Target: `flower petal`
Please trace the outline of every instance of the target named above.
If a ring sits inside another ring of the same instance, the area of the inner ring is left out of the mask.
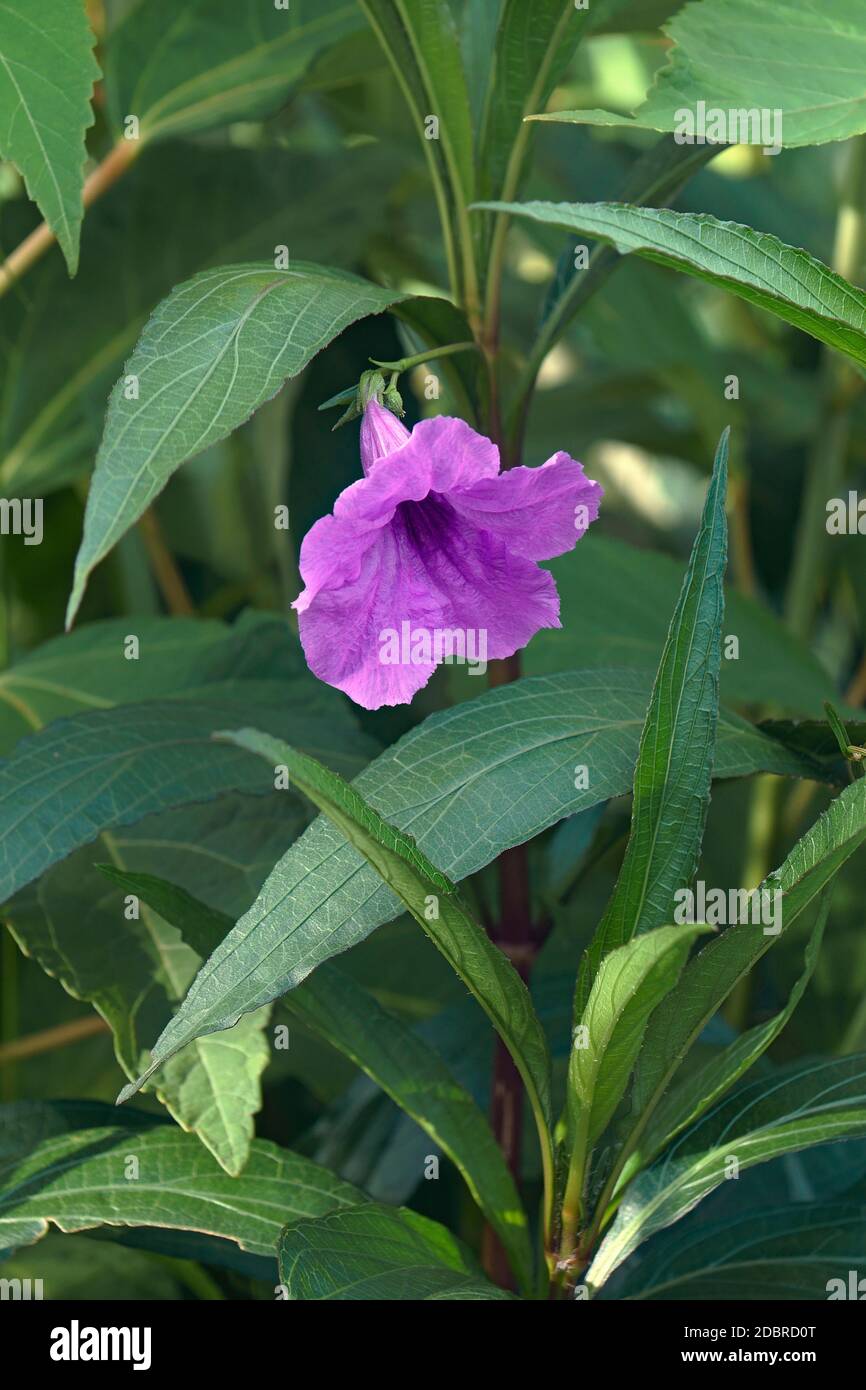
[[[384,407],[375,398],[370,400],[364,410],[360,430],[360,453],[363,472],[366,476],[378,460],[403,446],[410,439],[410,432],[392,412]]]
[[[379,529],[363,553],[356,577],[338,587],[323,587],[301,611],[300,634],[310,669],[321,679],[345,691],[355,702],[367,708],[408,702],[429,679],[437,662],[424,658],[425,640],[427,653],[450,651],[451,634],[458,634],[458,649],[481,675],[487,660],[512,655],[543,627],[559,627],[559,603],[553,577],[523,557],[513,554],[501,539],[487,531],[479,531],[459,518],[446,499],[438,495],[419,503],[402,504],[390,524]],[[395,639],[400,652],[394,661]]]
[[[496,477],[480,479],[464,490],[456,490],[449,498],[459,514],[477,527],[491,532],[504,540],[513,553],[536,561],[548,559],[570,551],[597,516],[603,491],[599,483],[586,478],[582,465],[564,452],[559,452],[539,468],[517,467]]]

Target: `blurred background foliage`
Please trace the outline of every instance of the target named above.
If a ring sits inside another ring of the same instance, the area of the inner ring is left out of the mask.
[[[866,573],[857,536],[835,541],[811,639],[797,646],[781,624],[805,471],[828,407],[818,343],[714,288],[635,259],[620,266],[545,360],[527,430],[524,462],[535,465],[564,447],[607,489],[601,520],[577,552],[553,564],[563,598],[564,630],[540,634],[524,655],[527,674],[620,663],[654,669],[698,519],[715,442],[724,425],[732,425],[738,530],[733,552],[728,627],[740,637],[740,660],[725,664],[723,699],[753,716],[818,716],[828,695],[863,704]],[[30,549],[14,537],[1,540],[0,665],[10,667],[61,631],[88,484],[109,392],[149,313],[177,282],[212,264],[271,257],[278,243],[298,257],[348,268],[384,285],[441,292],[446,278],[427,170],[398,88],[376,41],[360,20],[357,28],[314,63],[279,113],[155,143],[86,215],[79,275],[71,282],[56,247],[0,301],[0,493],[45,498],[45,544]],[[244,427],[179,470],[155,505],[156,522],[198,616],[234,620],[249,607],[286,613],[300,586],[295,559],[303,534],[359,473],[356,425],[335,432],[319,404],[356,380],[371,358],[394,359],[414,345],[387,315],[357,323]],[[293,1022],[291,1047],[268,1066],[257,1133],[315,1156],[381,1199],[412,1204],[472,1237],[479,1219],[456,1176],[420,1180],[430,1140],[344,1058]],[[572,819],[532,844],[533,893],[555,924],[537,966],[532,989],[564,1064],[574,966],[612,888],[627,829],[627,808],[619,802]],[[765,157],[750,146],[725,150],[687,184],[673,205],[752,225],[831,263],[842,147],[832,144]],[[297,829],[277,795],[249,804],[236,795],[209,806],[150,818],[117,837],[133,865],[196,886],[182,843],[208,847],[199,894],[226,912],[240,915]],[[380,929],[340,963],[438,1048],[485,1109],[492,1044],[489,1027],[421,932],[402,919]],[[856,855],[840,877],[825,947],[807,996],[772,1053],[773,1059],[866,1047],[866,861]],[[55,1288],[83,1297],[266,1297],[249,1275],[150,1252],[119,1252],[115,1238],[55,1237],[3,1267],[11,1276],[56,1258]],[[785,793],[768,778],[716,787],[700,875],[713,885],[758,881],[829,797],[808,782]],[[629,0],[583,45],[550,104],[632,110],[668,52],[659,24],[678,8],[674,0]],[[544,124],[524,196],[566,201],[615,199],[653,133]],[[121,1078],[108,1031],[98,1029],[63,1048],[7,1058],[0,1071],[3,1098],[73,1096],[113,1100]],[[566,238],[554,229],[522,221],[509,235],[505,299],[507,341],[518,355],[531,341]],[[0,1025],[3,1043],[94,1015],[4,936]],[[111,618],[135,622],[167,610],[142,527],[128,533],[93,577],[78,623]],[[45,874],[24,906],[62,936],[63,923],[87,918],[96,940],[109,938],[118,893],[95,893],[90,850]],[[806,1201],[817,1186],[855,1193],[866,1172],[866,1147],[858,1141],[758,1169],[736,1188]],[[715,1037],[779,1010],[800,970],[806,922],[762,960]],[[436,708],[479,692],[460,668],[443,668],[410,707],[357,714],[370,738],[385,746]],[[7,254],[39,220],[11,165],[0,167],[0,249]],[[485,0],[454,0],[470,71],[485,55]],[[866,398],[851,406],[846,485],[866,492]],[[424,367],[402,382],[409,420],[456,410],[443,375],[440,399],[426,399]],[[105,91],[100,85],[89,148],[97,160],[113,142]],[[126,0],[89,5],[103,47],[131,5]],[[495,903],[495,875],[485,870],[467,886],[480,910]],[[731,1192],[722,1190],[691,1220],[724,1220]],[[289,505],[291,533],[273,530],[273,507]],[[0,724],[5,754],[23,730]],[[725,399],[725,377],[738,376],[739,399]]]

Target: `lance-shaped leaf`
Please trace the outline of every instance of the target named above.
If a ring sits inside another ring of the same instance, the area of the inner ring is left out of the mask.
[[[123,132],[129,115],[138,118],[140,139],[146,140],[207,129],[237,121],[258,119],[277,110],[320,52],[358,28],[361,19],[352,0],[292,0],[289,5],[260,4],[258,0],[188,0],[180,7],[171,0],[142,0],[110,35],[106,61],[110,110],[116,128]]]
[[[688,965],[678,986],[651,1019],[635,1076],[634,1107],[639,1120],[626,1146],[642,1162],[641,1136],[655,1108],[690,1048],[736,984],[778,939],[778,932],[752,923],[749,915],[710,941]],[[781,892],[781,923],[788,930],[827,885],[849,857],[866,841],[866,781],[859,781],[845,789],[794,847],[780,868],[761,885],[762,892]],[[761,1036],[747,1033],[731,1057],[750,1063],[752,1046]],[[807,972],[812,963],[812,951],[807,956]]]
[[[719,445],[699,531],[661,657],[642,736],[635,773],[631,830],[622,867],[612,896],[581,965],[576,994],[576,1014],[584,1008],[595,973],[605,954],[634,936],[672,919],[675,892],[690,883],[697,865],[709,801],[716,736],[727,539],[725,504],[727,473],[728,436],[726,431]]]
[[[340,762],[351,772],[365,761],[364,741],[350,723],[333,719],[325,709],[306,711],[300,703],[286,704],[286,688],[279,681],[226,681],[190,693],[190,698],[123,705],[57,720],[46,729],[20,741],[11,757],[0,763],[0,903],[5,901],[59,860],[113,827],[131,824],[156,811],[208,800],[231,790],[260,795],[274,787],[258,761],[236,748],[211,744],[210,733],[255,711],[258,718],[270,730],[298,737],[310,751]]]
[[[624,1270],[625,1281],[617,1285],[616,1298],[638,1300],[729,1301],[798,1300],[816,1301],[850,1296],[850,1272],[859,1268],[866,1239],[866,1214],[862,1205],[844,1201],[833,1203],[800,1203],[773,1210],[750,1211],[727,1218],[724,1223],[693,1227],[688,1221],[678,1225],[654,1242],[651,1259],[642,1262],[633,1274]]]
[[[370,992],[333,964],[325,964],[285,998],[284,1008],[355,1063],[418,1123],[460,1170],[472,1195],[508,1250],[524,1288],[531,1287],[532,1257],[526,1216],[507,1165],[485,1118],[468,1092],[457,1082],[437,1052],[408,1027],[382,1007]],[[205,905],[175,885],[153,875],[123,872],[101,865],[104,874],[149,905],[182,933],[184,939],[203,959],[209,957],[233,927],[233,919]],[[192,1049],[185,1049],[167,1064],[167,1070],[183,1060]],[[223,1036],[230,1040],[250,1015]]]
[[[474,145],[470,104],[455,21],[448,0],[358,0],[361,8],[387,57],[405,99],[428,164],[445,244],[445,253],[453,286],[460,283],[468,294],[474,273],[467,206],[475,185]]]
[[[516,194],[516,181],[522,149],[531,132],[523,123],[528,116],[542,110],[569,63],[586,27],[596,19],[596,6],[576,7],[572,0],[503,0],[483,111],[479,163],[479,186],[484,196],[499,196],[506,185]]]
[[[628,125],[695,135],[774,148],[776,141],[789,148],[846,139],[866,130],[861,74],[866,60],[866,16],[857,0],[752,0],[707,0],[700,4],[688,4],[663,27],[673,44],[669,63],[658,74],[654,85],[632,119],[602,110],[561,110],[538,119],[611,126]],[[716,111],[723,113],[724,123],[718,132],[710,128]],[[704,133],[695,124],[702,109],[708,126]]]
[[[711,929],[701,924],[690,926],[664,926],[651,931],[606,954],[595,977],[583,1015],[576,1031],[569,1064],[567,1099],[569,1169],[581,1178],[589,1151],[607,1125],[625,1091],[650,1015],[676,982],[696,937]]]
[[[743,1085],[688,1129],[654,1166],[644,1172],[627,1187],[615,1221],[602,1243],[585,1278],[590,1289],[597,1289],[645,1239],[682,1217],[732,1173],[735,1159],[739,1173],[754,1165],[819,1144],[866,1134],[866,1054],[846,1058],[799,1062]]]
[[[175,289],[155,310],[110,397],[105,427],[88,498],[83,535],[67,612],[67,628],[75,617],[91,571],[152,502],[182,463],[231,433],[349,325],[370,314],[379,313],[406,296],[377,287],[351,274],[297,261],[284,270],[267,263],[232,265],[200,273]]]
[[[480,204],[612,244],[622,255],[633,253],[715,285],[771,313],[850,357],[858,366],[866,366],[866,294],[805,251],[785,244],[774,236],[737,223],[720,221],[708,214],[695,214],[612,203],[533,203]]]
[[[0,12],[0,156],[19,168],[30,196],[57,238],[72,276],[77,271],[85,161],[85,132],[92,123],[91,92],[100,72],[92,54],[94,40],[84,6],[77,0],[55,0],[50,6],[34,7],[30,0],[5,0]]]
[[[221,736],[233,744],[257,753],[274,767],[286,767],[293,783],[322,810],[346,839],[366,858],[420,925],[485,1011],[508,1049],[524,1083],[536,1121],[546,1171],[552,1179],[552,1149],[550,1133],[550,1060],[546,1038],[525,985],[510,962],[468,913],[453,883],[427,859],[412,837],[389,824],[365,802],[357,790],[313,760],[268,735],[251,730]],[[231,936],[211,958],[211,968],[201,973],[188,995],[185,1007],[199,1024],[195,1031],[213,1031],[199,1026],[209,1009],[211,998],[223,996],[222,976],[236,976],[235,943]],[[124,1088],[120,1099],[129,1097],[152,1072],[189,1040],[188,1023],[169,1024],[153,1050],[153,1062],[136,1085]]]
[[[431,717],[379,757],[354,783],[359,794],[386,820],[411,834],[423,854],[456,880],[477,871],[506,848],[529,839],[562,818],[629,790],[649,689],[645,678],[633,672],[606,671],[529,679],[490,692]],[[232,1026],[237,1017],[293,989],[320,964],[361,941],[402,910],[399,898],[337,828],[322,816],[276,864],[258,897],[202,973],[199,985],[175,1017],[173,1047],[180,1047],[201,1034]],[[732,715],[720,719],[715,775],[739,776],[763,770],[796,776],[820,776],[814,767]],[[588,786],[575,786],[575,765],[589,768]]]
[[[229,1177],[196,1138],[152,1116],[134,1112],[119,1114],[115,1108],[99,1104],[19,1102],[2,1108],[3,1145],[0,1154],[0,1250],[10,1251],[41,1239],[51,1223],[66,1233],[108,1226],[142,1227],[206,1233],[231,1242],[253,1254],[272,1258],[285,1217],[316,1217],[340,1207],[356,1207],[365,1200],[362,1192],[309,1160],[261,1139],[253,1142],[249,1164],[241,1177]]]
[[[293,1300],[429,1301],[450,1300],[470,1301],[510,1299],[514,1296],[488,1282],[471,1254],[445,1227],[410,1210],[366,1203],[320,1219],[304,1220],[288,1225],[281,1234],[278,1249],[280,1279]]]
[[[739,1079],[770,1046],[786,1025],[800,1001],[815,969],[830,906],[832,888],[827,886],[806,946],[804,968],[796,982],[783,1009],[766,1021],[748,1030],[688,1077],[682,1084],[667,1092],[652,1116],[641,1143],[642,1163],[649,1162],[674,1137],[736,1083]]]

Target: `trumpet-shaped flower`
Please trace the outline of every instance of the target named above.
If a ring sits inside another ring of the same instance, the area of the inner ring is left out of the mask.
[[[296,601],[302,645],[311,671],[367,709],[406,703],[426,684],[438,662],[450,656],[469,661],[473,670],[483,670],[487,659],[505,658],[525,646],[539,629],[559,627],[559,600],[554,579],[536,563],[570,551],[597,515],[603,489],[566,452],[558,452],[542,466],[501,471],[498,447],[459,418],[439,417],[420,422],[411,432],[373,398],[366,406],[361,426],[361,459],[364,475],[339,494],[333,513],[317,521],[301,543],[300,570],[306,587]]]

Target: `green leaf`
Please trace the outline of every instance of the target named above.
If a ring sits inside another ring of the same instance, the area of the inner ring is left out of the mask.
[[[711,940],[689,963],[675,992],[662,1004],[650,1023],[635,1077],[634,1106],[641,1118],[626,1147],[632,1148],[639,1142],[642,1130],[687,1052],[740,978],[744,976],[778,938],[745,919]],[[788,929],[837,873],[840,867],[866,840],[866,781],[853,784],[840,794],[791,851],[780,868],[761,885],[762,889],[782,892],[782,923]],[[746,1057],[755,1038],[743,1044]],[[810,950],[806,967],[812,963]]]
[[[317,704],[326,693],[322,685],[311,680],[299,648],[281,616],[247,611],[231,626],[214,620],[136,615],[134,626],[139,658],[130,661],[126,655],[130,624],[126,618],[95,622],[42,644],[0,673],[0,751],[9,752],[20,738],[63,716],[151,698],[165,697],[230,676],[239,679],[257,675],[288,682],[293,703],[302,697]],[[330,714],[338,718],[342,701],[337,699],[330,703]]]
[[[453,291],[461,285],[464,303],[478,299],[467,208],[475,186],[474,144],[470,104],[457,31],[448,0],[359,0],[360,7],[383,49],[408,106],[428,164],[442,229]],[[439,120],[438,132],[433,134],[426,123],[431,115]]]
[[[645,1239],[682,1217],[731,1174],[731,1159],[737,1159],[739,1173],[754,1165],[816,1145],[866,1133],[866,1054],[838,1059],[802,1061],[745,1084],[712,1109],[678,1139],[657,1164],[645,1171],[626,1189],[618,1214],[584,1278],[591,1290],[598,1289],[612,1273]]]
[[[509,163],[515,156],[515,146],[524,145],[531,132],[523,123],[526,117],[542,108],[565,71],[595,7],[577,8],[571,0],[503,0],[486,95],[480,144],[479,187],[484,197],[500,196],[504,187],[511,187],[511,197],[517,192],[516,179],[510,175]]]
[[[284,271],[266,263],[227,266],[195,276],[174,290],[154,312],[111,395],[103,436],[88,499],[82,543],[76,560],[75,577],[67,611],[67,628],[75,618],[90,572],[153,501],[180,464],[231,433],[349,325],[370,314],[381,312],[404,297],[346,273],[297,261]]]
[[[276,245],[287,245],[294,257],[350,267],[363,258],[366,241],[380,226],[381,206],[394,180],[390,159],[379,145],[356,148],[348,160],[339,152],[313,154],[290,150],[194,145],[178,140],[144,150],[127,173],[89,211],[78,276],[70,283],[58,257],[46,257],[28,271],[26,313],[15,295],[0,299],[0,359],[4,381],[3,411],[0,415],[0,488],[6,496],[43,496],[77,474],[90,472],[104,422],[105,402],[152,309],[179,283],[199,271],[229,262],[271,259]],[[26,236],[32,221],[11,202],[3,206],[6,241]],[[57,333],[57,323],[75,323],[75,332]]]
[[[607,1125],[623,1095],[639,1051],[650,1015],[676,982],[696,937],[711,929],[701,924],[694,926],[664,926],[648,932],[607,953],[595,976],[570,1055],[567,1103],[571,1171],[576,1175],[575,1186],[581,1184],[588,1153]]]
[[[815,1202],[766,1211],[750,1211],[727,1218],[724,1223],[692,1228],[685,1222],[654,1242],[652,1260],[643,1261],[633,1275],[628,1269],[616,1295],[620,1299],[703,1301],[824,1300],[830,1293],[830,1280],[841,1280],[847,1296],[850,1271],[859,1267],[866,1238],[866,1214],[863,1207],[850,1202],[824,1203]]]
[[[289,704],[285,685],[276,681],[221,681],[178,700],[158,700],[75,715],[21,741],[10,758],[0,762],[0,902],[4,902],[64,856],[93,840],[102,831],[133,823],[154,812],[213,798],[229,790],[260,794],[273,789],[273,780],[250,755],[230,746],[211,744],[211,733],[249,716],[253,708],[262,725],[277,733],[289,733],[309,748],[353,771],[364,758],[358,733],[347,718],[334,722],[333,710],[304,708],[305,683]]]
[[[314,802],[381,876],[420,925],[485,1011],[508,1049],[526,1087],[536,1120],[545,1166],[552,1164],[551,1140],[550,1061],[547,1042],[524,983],[513,966],[466,910],[450,880],[428,860],[412,837],[388,824],[353,788],[318,763],[277,740],[251,729],[221,736],[231,743],[255,752],[275,767],[287,767],[292,783]],[[188,996],[187,1007],[195,1023],[183,1020],[179,1028],[170,1024],[153,1049],[153,1061],[137,1085],[195,1035],[214,1030],[200,1027],[207,1005],[207,983],[203,975]],[[128,1098],[137,1088],[136,1084],[123,1090],[120,1098]],[[205,1004],[199,1001],[204,984]],[[216,955],[225,954],[225,942]]]
[[[805,952],[804,969],[797,980],[783,1009],[766,1021],[748,1030],[691,1074],[682,1084],[667,1092],[652,1116],[641,1143],[641,1160],[644,1165],[661,1151],[670,1140],[707,1110],[711,1104],[732,1087],[777,1038],[788,1022],[802,997],[815,969],[829,911],[832,886],[824,888],[822,901]],[[670,1002],[670,1008],[677,1009],[676,991]],[[681,999],[679,1003],[686,1011],[689,1006]]]
[[[532,1254],[525,1215],[511,1175],[487,1122],[471,1096],[455,1079],[440,1057],[407,1026],[385,1010],[371,993],[334,965],[323,965],[283,1001],[291,1014],[362,1068],[390,1097],[418,1123],[460,1170],[475,1201],[498,1233],[526,1289],[532,1285]],[[233,919],[208,907],[173,884],[148,874],[122,872],[100,865],[103,873],[148,904],[181,932],[185,941],[204,959],[214,951],[233,926]],[[209,1036],[231,1038],[250,1016],[244,1016],[232,1031]],[[186,1048],[166,1065],[166,1072],[190,1054]]]
[[[710,110],[781,113],[780,140],[787,149],[845,139],[866,131],[866,109],[860,77],[866,58],[866,19],[857,0],[766,0],[708,0],[688,5],[663,27],[673,44],[669,64],[661,70],[645,100],[631,119],[606,111],[557,111],[538,119],[590,124],[639,126],[664,131],[683,130],[682,111],[695,112],[700,101]],[[765,146],[774,142],[751,121],[733,140]]]
[[[295,1222],[283,1229],[278,1246],[280,1281],[287,1286],[291,1300],[416,1301],[460,1300],[465,1301],[509,1299],[513,1296],[487,1281],[468,1251],[445,1227],[410,1210],[366,1203],[322,1218]]]
[[[241,1177],[230,1177],[194,1137],[147,1115],[96,1104],[22,1102],[2,1107],[4,1145],[0,1157],[0,1249],[8,1251],[34,1243],[46,1234],[50,1222],[66,1233],[111,1226],[142,1227],[207,1233],[235,1243],[244,1251],[272,1258],[280,1230],[288,1214],[302,1220],[363,1202],[363,1193],[309,1160],[261,1139],[253,1142],[249,1164]],[[137,1159],[138,1176],[132,1179],[129,1158]]]
[[[100,72],[91,52],[95,41],[81,0],[58,0],[36,15],[31,0],[5,0],[0,13],[0,156],[19,168],[29,193],[60,244],[71,276],[76,273],[82,217],[86,131],[92,123],[91,92]]]
[[[116,129],[122,132],[127,115],[137,116],[142,141],[264,117],[279,109],[292,88],[324,49],[358,28],[360,20],[352,0],[293,0],[286,8],[251,0],[188,0],[180,7],[171,0],[142,0],[110,36],[106,63],[110,111]]]
[[[850,357],[860,367],[866,366],[866,295],[805,251],[787,245],[774,236],[737,223],[720,221],[712,216],[612,203],[531,203],[479,204],[610,243],[622,254],[634,253],[719,287],[771,313]]]
[[[725,508],[728,449],[727,430],[719,443],[701,523],[664,646],[642,735],[635,773],[631,828],[625,855],[614,891],[581,964],[575,999],[576,1016],[586,1005],[594,974],[606,953],[641,933],[671,920],[676,890],[689,884],[697,867],[710,796],[717,723],[727,539]]]
[[[666,555],[589,533],[572,553],[549,563],[561,597],[562,629],[540,632],[524,653],[524,667],[528,676],[568,669],[579,661],[582,667],[622,665],[655,672],[666,637],[668,625],[682,582],[682,564]],[[738,659],[721,661],[721,698],[730,704],[769,704],[793,713],[821,715],[824,700],[835,693],[832,679],[809,647],[799,641],[769,609],[732,589],[726,594],[725,635],[732,634],[738,638]]]
[[[521,680],[433,716],[382,754],[357,780],[354,788],[383,818],[412,835],[420,851],[457,880],[491,862],[503,849],[530,839],[568,815],[628,791],[649,694],[648,682],[639,673],[608,671]],[[358,943],[401,911],[401,901],[338,829],[321,817],[277,863],[254,903],[201,972],[173,1025],[172,1048],[183,1046],[196,1035],[230,1027],[239,1016],[293,989],[324,961]],[[769,770],[783,774],[817,776],[812,766],[732,715],[721,716],[714,773],[722,778]],[[588,786],[575,788],[574,767],[588,767]],[[513,787],[528,789],[515,797]]]

